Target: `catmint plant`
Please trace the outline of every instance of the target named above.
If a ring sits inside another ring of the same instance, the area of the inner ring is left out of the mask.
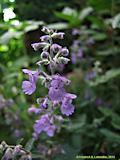
[[[36,84],[39,79],[41,79],[42,85],[48,89],[48,94],[43,98],[38,98],[37,101],[38,107],[33,106],[28,109],[29,114],[30,113],[34,113],[41,116],[39,118],[35,123],[33,127],[34,131],[33,136],[35,137],[39,135],[42,132],[46,132],[47,135],[51,137],[54,136],[55,132],[57,132],[60,130],[60,126],[61,124],[64,120],[62,115],[69,116],[73,114],[75,109],[74,104],[73,106],[72,102],[77,96],[74,94],[68,93],[64,87],[70,84],[70,80],[63,76],[58,73],[57,74],[57,70],[58,66],[66,64],[71,60],[67,57],[69,56],[69,51],[67,48],[55,43],[55,39],[60,39],[61,41],[64,37],[64,33],[62,32],[57,32],[46,27],[43,27],[42,31],[47,35],[40,36],[40,42],[36,43],[34,43],[31,45],[35,51],[42,50],[40,54],[40,58],[36,63],[38,67],[35,71],[32,71],[27,69],[23,69],[23,73],[27,74],[29,79],[22,82],[22,88],[24,93],[28,95],[29,95],[33,94],[36,90],[37,88]],[[47,72],[47,73],[43,70],[43,66],[49,66],[50,72],[51,73]],[[57,107],[61,113],[62,114],[56,115],[56,111]]]

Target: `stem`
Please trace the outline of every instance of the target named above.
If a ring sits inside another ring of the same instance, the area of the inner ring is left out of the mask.
[[[50,53],[49,57],[50,61],[50,66],[51,75],[55,74],[54,73],[54,69],[51,65],[52,64],[54,63],[53,58],[53,52],[51,51],[51,47],[53,43],[51,35],[50,36],[50,40],[49,38],[50,46]]]

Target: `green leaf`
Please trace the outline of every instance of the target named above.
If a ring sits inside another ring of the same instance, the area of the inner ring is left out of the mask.
[[[112,122],[111,122],[114,128],[119,129],[120,129],[120,116],[117,114],[112,114]]]
[[[55,12],[55,15],[59,18],[63,19],[64,20],[71,21],[72,18],[77,16],[78,15],[76,11],[77,10],[72,9],[68,7],[64,8],[64,9],[61,14],[61,12]]]
[[[93,36],[92,37],[95,41],[99,41],[104,40],[108,37],[107,36],[105,33],[98,33]]]
[[[112,110],[112,109],[100,107],[99,109],[104,115],[104,116],[108,117],[109,116],[112,118],[111,123],[114,128],[119,129],[120,129],[120,119],[119,115]]]
[[[64,23],[61,22],[59,23],[55,23],[47,25],[48,28],[60,30],[63,29],[68,29],[69,28],[68,24],[63,22]]]
[[[120,143],[120,135],[111,131],[107,129],[101,129],[100,132],[105,136],[108,141],[113,142]]]
[[[112,0],[89,0],[88,3],[90,5],[96,9],[98,11],[100,11],[103,10],[101,11],[106,10],[111,10],[111,8]]]
[[[27,151],[31,151],[32,148],[34,143],[35,139],[31,138],[33,139],[31,139],[26,143],[25,148]]]
[[[106,83],[112,79],[116,78],[116,77],[120,76],[120,69],[112,69],[108,71],[104,74],[105,75],[99,76],[94,80],[96,81],[92,81],[88,82],[90,86],[96,86],[100,84]]]
[[[79,18],[82,22],[92,11],[93,13],[93,8],[92,7],[88,7],[86,8],[84,8],[80,13]]]
[[[103,107],[105,108],[101,107],[99,109],[100,113],[101,111],[104,115],[105,116],[112,116],[113,112],[112,109],[107,108]]]
[[[112,26],[114,29],[119,28],[120,28],[120,13],[118,14],[113,18],[112,22]]]
[[[112,47],[106,50],[97,51],[97,55],[104,56],[114,55],[119,54],[120,48],[118,47]]]
[[[7,44],[11,39],[15,38],[19,38],[23,33],[24,32],[16,31],[8,31],[4,33],[0,38],[0,44]]]
[[[76,120],[76,122],[72,123],[71,124],[67,126],[67,128],[69,131],[73,131],[81,129],[85,124],[86,122],[86,115],[84,114],[80,116],[79,119]]]

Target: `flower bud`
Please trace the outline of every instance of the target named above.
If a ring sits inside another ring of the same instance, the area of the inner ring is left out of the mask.
[[[40,107],[46,109],[48,106],[48,98],[45,98],[43,102],[44,103],[41,103]]]
[[[61,46],[57,44],[53,44],[50,49],[52,50],[50,51],[53,51],[55,53],[59,52],[62,47]]]
[[[65,47],[63,48],[62,48],[60,52],[62,54],[60,55],[67,56],[69,55],[69,50]]]
[[[28,111],[31,115],[31,113],[39,114],[41,111],[42,110],[37,108],[33,106],[29,108]]]
[[[23,152],[21,152],[22,150],[21,151],[22,146],[20,145],[16,145],[18,146],[15,146],[13,153],[14,156],[19,155]]]
[[[31,106],[28,110],[29,113],[35,113],[36,112],[36,108],[32,106],[32,108]]]
[[[5,152],[4,157],[3,155],[2,160],[9,160],[13,158],[13,153],[12,155],[13,151],[11,148],[8,148]]]
[[[43,27],[41,31],[47,34],[52,34],[53,32],[53,30],[46,27]]]
[[[45,42],[38,42],[40,43],[35,43],[31,44],[31,45],[35,51],[40,50],[38,49],[43,48],[47,46],[49,44]]]
[[[66,33],[60,32],[56,33],[54,33],[50,36],[53,38],[63,39],[64,38],[64,34]]]
[[[46,51],[43,51],[41,54],[41,59],[48,59],[49,55],[50,54]]]
[[[2,141],[1,144],[4,150],[5,149],[8,147],[8,146],[5,141]]]
[[[48,41],[50,37],[49,35],[43,35],[45,36],[41,36],[40,39],[42,41]]]
[[[70,59],[63,57],[58,57],[58,63],[67,64],[70,60]]]

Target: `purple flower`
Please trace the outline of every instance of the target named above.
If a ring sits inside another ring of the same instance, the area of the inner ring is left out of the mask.
[[[42,115],[40,119],[36,121],[35,126],[34,124],[34,129],[37,134],[39,134],[43,131],[46,132],[48,136],[52,137],[54,134],[56,128],[55,125],[51,124],[51,121],[48,115],[49,114],[44,114],[46,115]]]
[[[75,64],[77,63],[77,57],[76,53],[72,53],[71,58],[72,63]]]
[[[36,90],[36,82],[38,78],[39,73],[37,72],[39,71],[31,71],[27,69],[23,69],[23,71],[24,73],[29,75],[29,81],[23,81],[22,84],[22,88],[24,93],[30,95]]]
[[[74,48],[78,48],[80,44],[80,41],[78,40],[74,40],[73,43],[73,45],[72,45]]]
[[[74,108],[75,108],[72,104],[72,100],[76,98],[76,95],[67,93],[64,98],[62,102],[61,109],[60,107],[62,114],[63,114],[67,116],[68,116],[74,113]]]
[[[53,77],[52,75],[52,80],[50,85],[49,92],[48,94],[51,100],[54,101],[60,101],[58,102],[62,101],[66,93],[65,88],[64,90],[64,85],[67,84],[71,83],[70,82],[68,79],[59,75],[54,75]]]
[[[57,74],[52,76],[51,86],[54,86],[55,82],[56,79],[56,83],[57,82],[63,86],[65,83],[65,85],[69,85],[70,84],[70,80],[64,77]]]
[[[57,88],[51,87],[49,89],[49,93],[48,94],[51,100],[54,101],[58,101],[59,102],[60,100],[61,102],[64,97],[66,93],[64,89],[65,88],[59,88],[55,87]]]
[[[77,29],[73,29],[72,31],[72,35],[78,35],[79,34],[79,30]]]
[[[83,58],[83,50],[81,48],[78,50],[77,57],[81,59]]]
[[[94,78],[95,76],[96,78],[96,72],[94,71],[90,71],[90,72],[86,74],[85,79],[86,80],[90,80]]]
[[[37,134],[39,134],[47,128],[48,128],[50,124],[49,117],[47,114],[46,115],[42,115],[40,119],[36,121],[35,126],[34,124],[34,129]]]
[[[48,59],[49,55],[50,54],[46,51],[43,51],[41,54],[41,58],[44,59]]]
[[[62,48],[60,52],[62,54],[60,55],[67,56],[69,55],[69,50],[65,47],[63,48]]]
[[[98,107],[99,106],[103,104],[103,100],[100,98],[96,98],[95,103]]]

